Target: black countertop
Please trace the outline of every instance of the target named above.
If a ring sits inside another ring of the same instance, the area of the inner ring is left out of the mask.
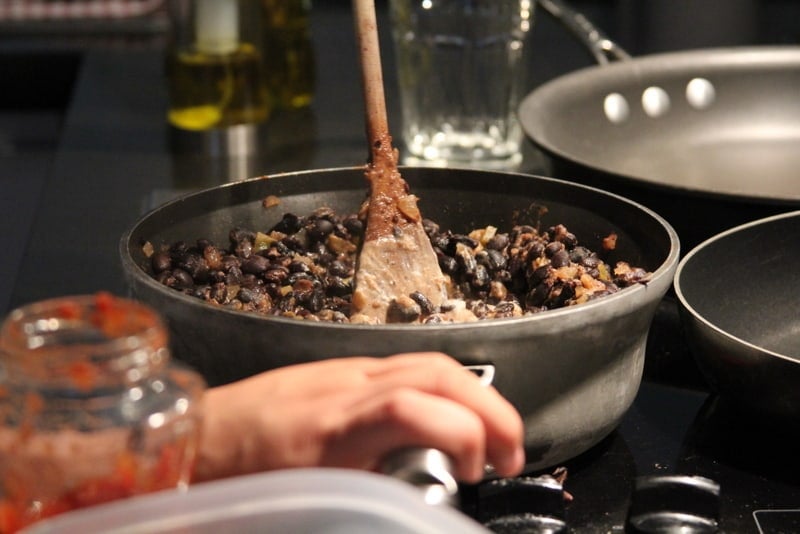
[[[172,149],[174,139],[165,121],[166,107],[162,42],[156,38],[140,44],[60,45],[55,51],[16,36],[14,42],[0,40],[0,60],[58,56],[57,68],[39,70],[29,90],[34,97],[20,104],[0,106],[0,284],[0,311],[47,297],[107,290],[124,295],[127,291],[116,251],[120,237],[144,211],[168,195],[230,180],[232,167],[226,162],[176,154]],[[634,478],[641,475],[681,473],[705,475],[722,483],[722,522],[725,532],[758,532],[754,511],[800,509],[799,461],[775,429],[733,413],[706,389],[683,342],[673,301],[668,296],[657,313],[649,341],[645,377],[640,393],[618,430],[602,443],[567,466],[571,471],[565,487],[576,497],[567,510],[569,526],[576,532],[621,531]],[[277,113],[266,126],[258,160],[237,169],[251,176],[304,169],[352,166],[365,162],[366,152],[360,79],[348,2],[316,2],[313,14],[313,31],[317,64],[317,95],[310,110]],[[586,1],[572,2],[633,54],[698,46],[797,42],[800,27],[794,2],[710,1],[702,5],[718,10],[711,25],[708,12],[689,2]],[[539,15],[533,35],[534,54],[530,64],[531,88],[557,75],[592,64],[591,57],[568,33],[545,15]],[[382,39],[390,129],[399,128],[392,48],[385,30]],[[526,145],[522,170],[536,174],[547,173],[546,164],[532,147]],[[784,526],[763,532],[800,531],[796,512],[767,515]],[[74,76],[74,84],[36,99],[36,85],[48,83],[48,71],[57,84]],[[384,2],[379,2],[379,26],[386,27]]]

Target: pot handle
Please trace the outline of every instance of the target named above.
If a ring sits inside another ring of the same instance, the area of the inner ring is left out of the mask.
[[[405,481],[420,489],[427,504],[456,506],[458,502],[458,483],[452,473],[453,469],[452,459],[442,451],[431,448],[410,447],[393,452],[384,459],[379,467],[379,472]],[[465,365],[464,368],[476,374],[483,386],[487,387],[492,384],[495,374],[495,366],[490,363],[480,365]],[[486,466],[487,473],[491,472],[491,466]]]
[[[550,15],[567,29],[586,46],[599,64],[604,65],[613,60],[627,60],[632,57],[619,45],[608,37],[582,14],[572,8],[563,0],[535,0],[539,5]]]

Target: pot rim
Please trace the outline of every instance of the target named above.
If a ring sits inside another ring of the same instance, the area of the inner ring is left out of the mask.
[[[650,286],[655,286],[660,296],[666,292],[673,279],[680,255],[680,244],[678,235],[669,222],[652,210],[636,202],[617,194],[597,188],[565,180],[521,172],[480,170],[454,167],[443,168],[400,166],[400,170],[406,169],[427,172],[459,171],[484,174],[516,176],[558,184],[566,188],[583,190],[627,204],[653,219],[665,232],[669,240],[670,248],[664,260],[652,273],[646,282],[624,288],[617,292],[580,304],[513,318],[497,318],[472,322],[428,324],[404,324],[392,323],[375,325],[313,321],[248,312],[213,306],[158,283],[135,262],[130,253],[131,239],[136,230],[155,212],[214,190],[224,190],[245,183],[271,179],[289,179],[300,176],[325,173],[352,172],[364,172],[365,166],[349,166],[284,172],[254,177],[206,188],[180,196],[149,211],[137,219],[120,239],[119,250],[124,270],[128,277],[163,295],[167,295],[190,307],[214,313],[230,314],[240,319],[247,318],[256,321],[265,321],[295,325],[299,322],[310,328],[356,331],[418,333],[429,331],[457,331],[467,329],[471,330],[504,325],[523,325],[545,321],[562,321],[567,317],[588,315],[599,306],[606,306],[619,300],[646,301]]]

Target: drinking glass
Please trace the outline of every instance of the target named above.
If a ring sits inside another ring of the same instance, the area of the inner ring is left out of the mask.
[[[522,130],[517,118],[517,109],[525,83],[523,56],[527,37],[533,24],[534,0],[390,0],[390,11],[398,72],[402,118],[403,163],[443,166],[457,165],[498,169],[515,168],[521,161]]]

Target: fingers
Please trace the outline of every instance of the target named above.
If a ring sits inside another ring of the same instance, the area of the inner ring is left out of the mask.
[[[385,388],[392,387],[413,387],[424,392],[453,401],[473,412],[480,420],[485,429],[487,447],[486,456],[501,476],[509,476],[517,473],[524,463],[524,454],[521,447],[524,435],[522,422],[515,408],[492,387],[484,387],[478,378],[453,359],[439,353],[422,353],[398,358],[391,368],[373,375],[374,379],[380,378],[375,387]]]
[[[524,463],[522,422],[516,410],[492,387],[484,387],[478,378],[453,359],[440,353],[414,353],[382,358],[361,357],[341,358],[289,366],[264,373],[209,391],[204,406],[207,414],[199,455],[198,465],[205,478],[274,468],[322,465],[374,469],[386,454],[403,447],[437,448],[449,454],[455,462],[458,479],[476,482],[483,474],[484,464],[491,463],[500,476],[512,476],[520,473]]]
[[[382,447],[416,446],[435,447],[449,452],[455,459],[462,477],[472,477],[483,472],[485,462],[491,463],[500,476],[512,476],[518,474],[524,464],[522,444],[524,434],[521,420],[515,409],[493,388],[483,386],[478,378],[452,358],[439,353],[417,353],[400,355],[382,359],[370,359],[353,362],[353,366],[368,375],[370,380],[359,396],[353,399],[350,410],[357,423],[364,427],[355,434],[363,437],[369,435],[380,436],[371,445],[378,449]],[[370,429],[370,424],[382,427]]]

